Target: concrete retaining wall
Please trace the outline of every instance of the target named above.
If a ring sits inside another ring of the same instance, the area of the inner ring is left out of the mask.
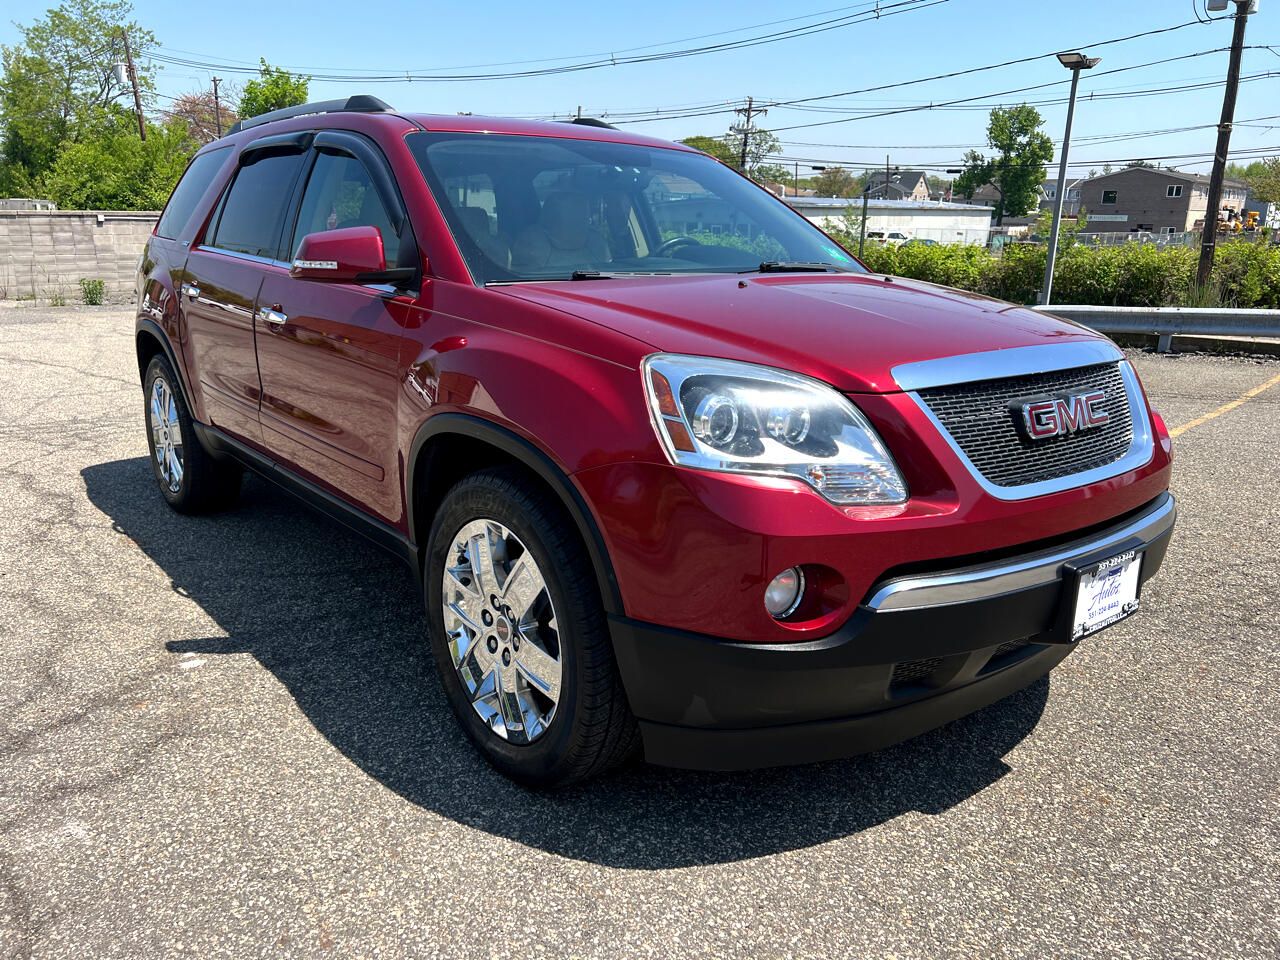
[[[0,299],[44,299],[59,293],[72,302],[80,299],[80,278],[105,280],[107,300],[120,302],[131,297],[138,258],[159,214],[154,212],[0,210]]]

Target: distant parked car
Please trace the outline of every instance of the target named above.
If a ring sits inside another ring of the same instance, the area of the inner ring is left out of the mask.
[[[916,238],[907,240],[902,246],[904,247],[913,246],[935,246],[940,245],[938,241],[930,239]]]
[[[876,230],[866,232],[866,239],[887,246],[891,246],[895,247],[900,246],[909,240],[907,236],[900,232],[888,232]]]

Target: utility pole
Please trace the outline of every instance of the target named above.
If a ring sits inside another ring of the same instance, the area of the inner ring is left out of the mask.
[[[1050,235],[1048,241],[1045,273],[1039,303],[1047,306],[1051,301],[1053,277],[1055,267],[1061,218],[1067,185],[1068,156],[1079,77],[1082,70],[1091,69],[1099,63],[1101,58],[1090,58],[1079,52],[1057,54],[1060,64],[1072,71],[1072,77],[1064,137],[1062,144],[1058,177]]]
[[[858,258],[862,258],[864,250],[867,225],[869,193],[870,189],[869,181],[864,187],[862,198],[862,213],[860,225],[858,252]]]
[[[1239,80],[1242,51],[1246,25],[1251,6],[1257,0],[1236,0],[1236,12],[1227,79],[1209,187],[1196,281],[1197,286],[1204,287],[1209,280],[1215,254],[1218,216],[1229,149]]]
[[[222,128],[220,104],[219,93],[219,85],[222,79],[216,76],[212,78],[215,114],[216,133],[218,138],[222,138]]]
[[[742,141],[740,153],[740,169],[743,174],[747,174],[747,167],[750,135],[752,131],[752,123],[753,117],[763,116],[768,111],[754,108],[753,98],[748,96],[746,108],[737,108],[734,112],[745,117],[745,122],[739,127],[733,128],[733,132],[740,132],[742,136]]]
[[[137,121],[141,140],[145,141],[146,137],[145,123],[136,71],[132,57],[131,50],[126,30],[121,29],[120,34],[123,40],[126,62],[126,66],[128,77],[131,83]]]

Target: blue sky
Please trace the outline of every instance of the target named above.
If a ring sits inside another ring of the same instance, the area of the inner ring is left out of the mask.
[[[1106,160],[1211,153],[1228,57],[1224,52],[1104,76],[1104,71],[1225,47],[1230,43],[1231,23],[1224,20],[1118,44],[1090,47],[1100,41],[1195,20],[1193,0],[942,0],[927,6],[842,28],[745,49],[553,76],[480,82],[406,82],[314,81],[310,92],[317,99],[368,91],[407,111],[545,116],[577,110],[594,115],[740,100],[787,100],[898,82],[1078,46],[1104,58],[1101,66],[1083,76],[1072,147],[1073,170],[1081,172]],[[137,19],[156,33],[164,55],[253,65],[259,57],[308,72],[473,71],[473,65],[575,59],[643,47],[657,51],[744,38],[860,12],[871,4],[809,0],[790,6],[748,0],[634,4],[505,2],[429,4],[388,0],[365,6],[332,0],[196,4],[135,0]],[[1066,97],[1068,73],[1051,58],[971,75],[822,102],[824,106],[886,111],[1050,82],[1055,86],[980,102],[975,108],[920,111],[885,117],[847,120],[850,115],[775,108],[761,122],[767,129],[832,120],[845,122],[780,132],[786,156],[803,163],[842,163],[848,166],[882,165],[887,152],[895,165],[953,165],[969,146],[982,148],[987,111],[994,104]],[[1280,112],[1280,0],[1265,0],[1249,25],[1248,44],[1275,47],[1245,51],[1243,75],[1276,71],[1276,75],[1241,85],[1232,153],[1272,146],[1280,154],[1280,118],[1240,124]],[[725,114],[619,125],[666,138],[724,133],[734,115]],[[209,84],[210,69],[166,64],[158,73],[159,91],[171,96]],[[13,21],[30,22],[48,3],[8,3],[0,42],[14,42]],[[1039,106],[1054,140],[1060,136],[1066,107],[1054,104]],[[1206,89],[1139,98],[1137,89],[1206,83]],[[1201,129],[1108,142],[1087,139],[1199,125]],[[1166,160],[1187,170],[1206,170],[1207,160]],[[1089,101],[1088,93],[1126,95]],[[740,28],[740,32],[689,40]]]

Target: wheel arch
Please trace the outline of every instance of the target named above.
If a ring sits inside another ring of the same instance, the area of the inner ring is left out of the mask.
[[[139,319],[135,330],[135,346],[140,380],[144,380],[147,367],[154,356],[162,353],[166,358],[173,369],[178,381],[188,408],[194,413],[191,394],[185,379],[185,372],[178,361],[168,337],[156,322],[146,319]]]
[[[431,418],[417,431],[406,464],[406,505],[410,539],[415,545],[421,567],[427,533],[436,508],[452,485],[475,468],[514,463],[524,468],[557,498],[573,521],[591,560],[601,598],[607,613],[619,615],[624,613],[621,595],[604,540],[594,516],[582,494],[553,459],[533,443],[502,426],[475,416],[457,413],[440,413]],[[444,456],[463,447],[469,455],[467,471],[433,469],[433,464],[445,463]]]

